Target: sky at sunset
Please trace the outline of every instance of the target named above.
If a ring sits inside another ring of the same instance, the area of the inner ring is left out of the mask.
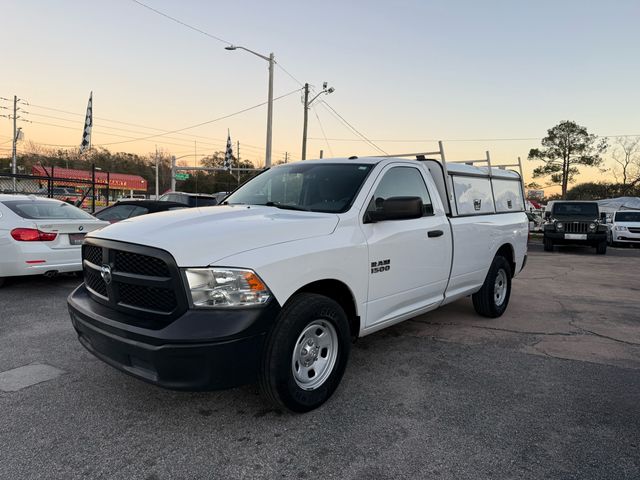
[[[307,81],[319,91],[324,81],[336,89],[331,95],[318,97],[310,111],[308,157],[317,157],[322,148],[326,157],[377,154],[381,152],[361,139],[338,115],[387,154],[433,150],[442,138],[449,158],[479,158],[489,149],[495,162],[511,162],[537,145],[548,129],[563,120],[574,120],[599,136],[640,135],[640,65],[638,61],[640,1],[586,1],[325,1],[321,2],[249,1],[143,0],[145,4],[209,34],[200,33],[160,15],[131,0],[2,0],[0,98],[24,98],[24,142],[56,146],[78,146],[89,92],[94,92],[93,145],[119,151],[147,154],[157,147],[187,161],[224,149],[227,133],[240,144],[240,157],[264,163],[266,105],[224,119],[213,121],[267,101],[267,62],[244,51],[225,51],[229,42],[267,55],[273,51],[277,62],[274,84],[274,102],[273,161],[300,158],[303,114],[300,88]],[[0,117],[0,154],[7,155],[12,132],[11,120]],[[594,169],[585,169],[579,180],[607,179]],[[535,163],[526,161],[526,182]],[[0,99],[0,107],[10,107],[12,103]],[[181,132],[145,138],[176,130]]]

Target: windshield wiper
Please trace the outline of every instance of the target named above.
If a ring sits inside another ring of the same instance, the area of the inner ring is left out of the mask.
[[[274,202],[270,201],[263,204],[266,206],[272,206],[281,209],[291,210],[302,211],[310,211],[309,209],[302,207],[294,205],[283,204],[279,202]]]

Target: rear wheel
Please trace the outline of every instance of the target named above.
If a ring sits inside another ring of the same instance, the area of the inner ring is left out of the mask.
[[[553,251],[554,246],[553,242],[550,238],[544,237],[543,240],[544,247],[544,251],[550,252]]]
[[[260,389],[276,405],[297,412],[307,412],[320,406],[333,394],[343,375],[351,347],[348,321],[345,313],[338,303],[321,295],[305,293],[296,296],[283,308],[273,329],[267,337],[264,355],[260,372]]]
[[[501,316],[506,309],[510,298],[511,282],[511,268],[509,263],[503,256],[495,256],[483,285],[481,289],[472,296],[473,304],[477,313],[485,317],[494,318]]]
[[[606,254],[607,248],[607,242],[605,241],[601,241],[596,247],[596,253],[599,254]]]

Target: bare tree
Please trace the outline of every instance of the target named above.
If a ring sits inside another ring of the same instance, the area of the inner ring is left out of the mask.
[[[614,145],[614,149],[611,156],[615,164],[612,172],[617,182],[625,186],[631,183],[636,183],[640,177],[640,136],[633,137],[616,137]]]

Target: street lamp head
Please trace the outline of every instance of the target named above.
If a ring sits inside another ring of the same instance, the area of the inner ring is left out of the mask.
[[[228,45],[230,46],[226,46],[225,49],[228,50],[232,51],[237,49],[237,47],[233,45]]]
[[[334,87],[330,87],[327,91],[328,94],[329,92],[329,94],[334,92],[335,90],[335,88]]]

